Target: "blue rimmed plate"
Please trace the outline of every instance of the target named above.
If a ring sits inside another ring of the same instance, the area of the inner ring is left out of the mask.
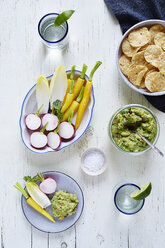
[[[20,119],[20,127],[21,137],[24,144],[27,148],[33,152],[41,154],[51,152],[56,152],[61,150],[71,145],[80,139],[87,129],[91,121],[94,106],[95,102],[94,91],[92,88],[92,93],[90,97],[90,100],[86,109],[81,123],[76,133],[75,138],[68,142],[62,142],[60,148],[56,151],[50,148],[51,147],[46,147],[43,149],[39,150],[32,147],[30,143],[30,136],[25,124],[25,116],[30,113],[35,113],[37,110],[37,106],[35,90],[36,83],[29,91],[25,97],[22,105]],[[75,74],[78,76],[81,75],[81,71],[75,70]],[[75,123],[77,114],[75,114],[73,118],[73,123]],[[51,75],[46,78],[50,80],[53,75]],[[85,77],[86,81],[88,80],[88,76],[86,74]],[[70,70],[65,73],[70,74]]]
[[[66,190],[70,193],[76,194],[77,197],[79,202],[78,204],[76,213],[71,216],[67,217],[62,220],[59,220],[55,217],[56,223],[54,223],[49,220],[28,205],[23,195],[21,201],[23,212],[26,218],[31,225],[41,231],[49,233],[56,233],[64,231],[68,229],[74,225],[77,222],[81,215],[83,210],[84,204],[84,198],[83,193],[79,185],[74,179],[67,175],[61,172],[53,171],[49,171],[51,172],[44,172],[43,174],[45,178],[47,177],[51,177],[55,179],[57,183],[57,187],[56,191],[61,190]],[[52,213],[51,206],[46,209],[51,215],[52,215]]]

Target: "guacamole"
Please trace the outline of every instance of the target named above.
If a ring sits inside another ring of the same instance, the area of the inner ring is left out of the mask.
[[[117,145],[122,149],[129,152],[139,152],[144,150],[148,148],[148,147],[147,143],[140,138],[138,134],[133,131],[138,131],[138,132],[152,143],[155,139],[157,131],[157,126],[155,120],[151,114],[146,110],[142,108],[138,107],[131,107],[123,110],[114,118],[112,125],[112,136]]]
[[[78,200],[76,195],[74,194],[68,193],[67,191],[63,191],[61,190],[56,192],[51,200],[52,207],[52,211],[54,216],[60,219],[64,219],[65,217],[73,215],[77,210]]]

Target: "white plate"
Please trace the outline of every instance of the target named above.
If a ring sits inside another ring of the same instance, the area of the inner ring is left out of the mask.
[[[160,25],[165,26],[165,21],[161,20],[151,19],[152,20],[148,20],[140,22],[133,26],[129,29],[125,33],[122,37],[121,41],[119,43],[118,50],[117,48],[116,60],[117,68],[122,78],[127,85],[134,90],[142,94],[152,96],[156,96],[165,95],[165,91],[155,92],[152,93],[148,91],[145,89],[140,89],[134,86],[128,79],[121,71],[119,65],[119,59],[123,53],[122,52],[121,46],[123,41],[128,35],[132,30],[142,27],[146,26],[147,27],[151,27],[153,25],[158,24],[162,24]]]
[[[38,212],[28,205],[24,196],[22,196],[21,201],[22,209],[25,216],[29,223],[36,228],[41,231],[51,233],[56,233],[64,231],[71,227],[77,222],[81,215],[83,210],[84,204],[84,198],[83,193],[80,187],[76,181],[74,179],[67,175],[63,173],[55,171],[52,171],[48,172],[44,172],[43,174],[45,178],[47,177],[51,177],[55,179],[57,183],[57,187],[56,191],[63,190],[67,190],[69,193],[76,194],[77,197],[79,202],[78,204],[76,213],[71,216],[67,217],[62,220],[60,220],[57,218],[55,218],[56,223],[53,223]],[[52,211],[50,206],[46,209],[52,216]],[[53,197],[53,193],[50,197],[51,198]]]
[[[82,121],[76,133],[75,138],[68,142],[62,142],[60,148],[56,151],[47,146],[43,149],[39,150],[32,147],[30,143],[30,136],[25,124],[25,116],[30,113],[35,113],[37,110],[37,106],[35,90],[36,83],[29,91],[25,97],[22,106],[21,110],[20,123],[20,127],[21,137],[24,144],[27,148],[33,152],[41,154],[51,152],[56,152],[61,150],[71,145],[81,138],[87,129],[90,123],[92,117],[94,105],[95,103],[94,91],[92,88],[92,94],[91,94],[89,102],[84,114]],[[75,70],[75,74],[80,75],[81,75],[81,71]],[[77,114],[73,116],[73,124],[75,123]],[[88,76],[86,74],[84,79],[88,80]],[[51,75],[46,78],[48,79],[52,79],[50,78],[54,75]],[[70,74],[70,70],[65,73]]]

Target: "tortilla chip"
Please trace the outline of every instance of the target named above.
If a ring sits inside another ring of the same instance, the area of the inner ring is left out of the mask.
[[[135,65],[130,69],[128,71],[128,78],[132,84],[139,87],[145,74],[147,71],[148,70],[147,67],[140,65]]]
[[[158,67],[161,73],[162,71],[164,74],[165,70],[165,53],[164,52],[159,56]]]
[[[165,33],[161,32],[159,33],[157,33],[154,38],[154,41],[155,45],[156,45],[162,48],[164,46],[165,48]]]
[[[144,52],[146,51],[140,51],[142,52],[135,53],[132,58],[132,60],[131,60],[133,64],[138,65],[145,65],[146,61],[144,57]]]
[[[128,57],[132,57],[133,55],[134,54],[138,51],[139,47],[137,48],[131,46],[127,38],[123,40],[122,46],[122,50],[124,54]]]
[[[159,46],[153,45],[149,45],[145,51],[144,56],[147,62],[152,65],[156,67],[158,67],[159,59],[160,55],[164,52],[163,51]]]
[[[165,32],[165,27],[159,24],[155,24],[157,25],[153,25],[149,30],[149,31],[151,35],[151,42],[154,42],[154,38],[157,33],[161,32]]]
[[[131,64],[131,59],[124,55],[122,55],[119,60],[119,62],[120,70],[121,70],[123,74],[127,76],[128,72],[127,74],[128,69]]]
[[[164,74],[160,72],[153,72],[149,74],[148,74],[145,79],[145,85],[146,87],[150,92],[163,91],[165,90],[165,74]]]
[[[147,27],[144,27],[131,31],[129,35],[128,34],[128,39],[131,45],[131,46],[136,47],[140,47],[145,45],[149,43],[151,39],[151,37],[150,32],[149,32]]]

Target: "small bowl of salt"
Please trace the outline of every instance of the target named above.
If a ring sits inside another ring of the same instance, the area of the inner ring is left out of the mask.
[[[96,176],[101,174],[105,171],[106,167],[106,162],[104,153],[99,149],[97,148],[88,148],[83,154],[81,158],[81,169],[87,174],[92,176]]]

